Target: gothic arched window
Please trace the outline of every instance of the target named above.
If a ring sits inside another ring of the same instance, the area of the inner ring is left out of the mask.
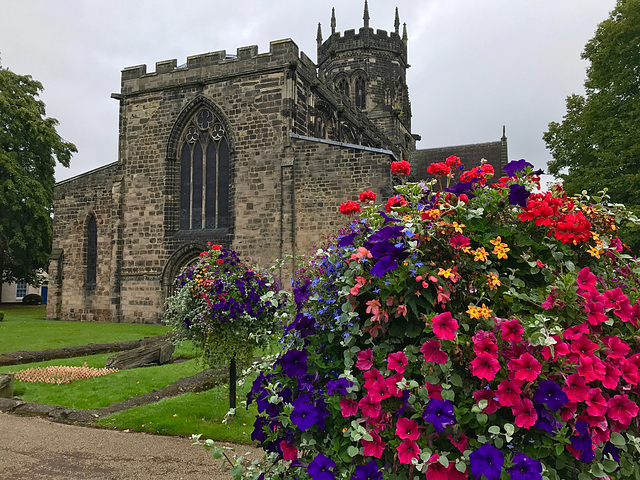
[[[337,87],[339,92],[347,97],[349,97],[350,90],[349,85],[348,79],[344,78],[342,78],[337,82]]]
[[[365,79],[360,75],[355,81],[355,103],[358,108],[362,109],[366,109],[366,96]]]
[[[180,230],[187,230],[229,228],[229,190],[230,168],[230,148],[223,125],[207,108],[197,112],[188,124],[179,148],[180,156]]]
[[[97,224],[95,215],[91,214],[87,222],[87,233],[86,268],[86,283],[91,285],[96,283],[97,275]]]

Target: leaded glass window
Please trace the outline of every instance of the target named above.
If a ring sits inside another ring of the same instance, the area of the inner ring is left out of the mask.
[[[361,109],[366,109],[366,93],[365,82],[364,78],[361,76],[355,80],[355,102],[357,107]]]
[[[349,87],[349,83],[347,79],[345,78],[341,78],[338,82],[337,86],[340,93],[347,97],[349,97],[350,88]]]
[[[87,225],[87,239],[86,262],[86,284],[95,284],[97,275],[97,224],[95,215],[91,215],[88,220]]]
[[[18,282],[16,285],[16,298],[20,299],[21,298],[25,297],[27,293],[27,286],[26,284],[22,282]]]
[[[223,125],[209,109],[202,109],[196,113],[186,128],[180,147],[180,230],[189,230],[227,228],[229,224],[229,199],[230,153],[229,145]]]

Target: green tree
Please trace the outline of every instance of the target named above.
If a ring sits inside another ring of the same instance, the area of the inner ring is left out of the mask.
[[[550,173],[562,179],[565,188],[571,195],[586,190],[593,194],[606,187],[612,201],[625,204],[636,213],[640,213],[640,111],[640,0],[619,0],[608,18],[599,25],[593,38],[586,44],[582,57],[590,62],[585,83],[585,95],[571,95],[566,100],[567,111],[561,123],[551,122],[543,137],[554,158],[548,164]],[[625,240],[636,248],[640,246],[640,230],[628,231]]]
[[[52,237],[52,212],[54,180],[54,168],[57,162],[68,167],[72,153],[77,151],[74,145],[63,140],[56,131],[57,120],[45,117],[45,105],[38,97],[43,88],[41,83],[28,76],[17,75],[9,70],[0,68],[0,279],[6,282],[15,281],[32,282],[36,280],[38,270],[47,267]]]

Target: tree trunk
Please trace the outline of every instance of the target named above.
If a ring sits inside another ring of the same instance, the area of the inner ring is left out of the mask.
[[[235,409],[236,407],[236,361],[234,356],[230,361],[229,368],[229,401],[230,409]]]

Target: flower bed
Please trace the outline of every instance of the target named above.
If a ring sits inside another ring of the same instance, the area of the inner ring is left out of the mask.
[[[296,280],[294,292],[297,314],[285,333],[286,352],[255,381],[249,400],[257,403],[259,413],[252,437],[267,450],[271,464],[261,473],[244,469],[249,478],[350,479],[537,479],[640,478],[640,442],[638,420],[640,349],[638,338],[640,268],[617,237],[618,224],[629,217],[622,206],[608,205],[605,198],[570,198],[557,186],[550,192],[532,193],[539,180],[524,160],[506,165],[507,176],[488,186],[492,171],[486,164],[461,174],[461,181],[449,188],[460,159],[452,157],[428,170],[437,178],[431,182],[401,184],[383,208],[373,203],[370,192],[362,196],[360,209],[351,201],[340,210],[353,220],[331,245],[318,251],[312,263]],[[408,176],[408,165],[394,166],[395,175]]]
[[[118,369],[112,368],[100,368],[88,367],[86,361],[82,366],[78,367],[68,366],[54,366],[26,369],[14,373],[14,379],[24,382],[60,384],[67,384],[77,380],[98,377],[118,372]]]

